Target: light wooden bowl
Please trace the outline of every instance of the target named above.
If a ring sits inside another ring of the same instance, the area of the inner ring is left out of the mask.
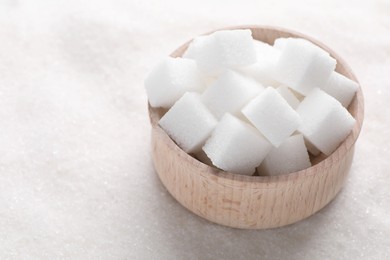
[[[278,227],[290,224],[303,219],[317,212],[331,201],[341,189],[345,181],[352,162],[354,151],[354,145],[360,132],[363,120],[364,110],[362,93],[360,88],[348,109],[356,120],[356,124],[348,137],[330,156],[326,157],[322,155],[312,158],[313,166],[304,170],[280,176],[244,176],[222,171],[204,164],[186,153],[159,127],[158,122],[165,110],[149,107],[149,114],[152,127],[152,155],[155,168],[163,184],[176,200],[192,212],[215,223],[237,228],[258,229]],[[299,37],[307,39],[318,45],[330,53],[337,61],[336,71],[357,82],[357,80],[348,65],[330,49],[317,41],[305,35],[280,28],[269,27],[247,26],[249,27],[235,27],[226,29],[248,28],[252,30],[253,38],[272,44],[277,37]],[[180,57],[186,49],[189,43],[185,43],[170,55],[174,57]]]

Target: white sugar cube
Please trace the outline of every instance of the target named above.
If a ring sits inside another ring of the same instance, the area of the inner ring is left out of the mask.
[[[272,146],[255,128],[230,114],[225,114],[212,133],[211,137],[206,142],[203,149],[214,165],[220,169],[234,173],[248,175],[252,175],[257,167],[269,152]]]
[[[244,67],[237,69],[242,73],[258,81],[262,84],[266,86],[275,86],[279,85],[279,82],[275,80],[273,76],[274,74],[273,70],[280,55],[280,51],[274,48],[268,44],[260,41],[254,40],[254,45],[256,50],[256,54],[257,60],[254,64]]]
[[[352,100],[358,88],[358,84],[355,82],[340,74],[336,72],[332,72],[326,84],[322,89],[324,91],[338,100],[344,107],[348,107]]]
[[[206,87],[201,74],[198,69],[195,61],[189,59],[168,57],[161,62],[155,67],[154,67],[145,80],[145,86],[150,104],[153,107],[159,107],[170,108],[186,91],[198,92],[202,92]]]
[[[257,59],[257,60],[261,60],[266,61],[273,63],[279,57],[280,53],[280,51],[267,43],[257,40],[253,40],[254,45],[256,53]]]
[[[277,147],[298,128],[301,122],[299,115],[275,89],[271,87],[268,87],[246,105],[241,111],[256,128],[276,147]]]
[[[336,65],[336,60],[331,57],[328,53],[306,40],[295,38],[289,38],[285,42],[279,59],[275,67],[275,78],[280,82],[290,87],[303,95],[307,95],[312,89],[317,87],[321,88],[325,85]]]
[[[226,30],[218,31],[206,36],[202,36],[196,39],[189,45],[188,49],[184,55],[189,58],[196,60],[200,69],[205,73],[211,75],[218,75],[225,69],[232,69],[252,64],[256,62],[256,53],[251,34],[251,30]]]
[[[352,129],[355,123],[355,120],[343,106],[335,99],[320,89],[316,88],[310,92],[300,104],[296,110],[302,119],[302,123],[298,130],[303,134],[305,138],[319,150],[325,154],[330,155],[348,135]]]
[[[286,38],[279,38],[275,39],[273,46],[274,48],[279,50],[282,51],[285,47],[286,46],[293,41],[297,42],[300,44],[305,44],[309,45],[307,47],[314,49],[317,51],[323,52],[323,54],[325,54],[329,55],[330,54],[320,47],[316,45],[310,41],[303,38],[300,38],[288,37]]]
[[[219,120],[227,112],[235,114],[251,99],[259,93],[264,89],[261,84],[251,79],[247,78],[236,72],[229,70],[227,70],[210,86],[206,89],[202,95],[202,101]]]
[[[305,169],[311,166],[311,164],[307,150],[305,145],[303,136],[300,134],[291,136],[287,139],[278,147],[271,150],[261,164],[257,169],[260,175],[276,175],[285,174]]]
[[[182,57],[185,58],[191,59],[195,59],[198,55],[201,55],[201,51],[202,51],[204,47],[203,47],[204,45],[207,41],[208,36],[202,36],[199,36],[193,39],[184,53]]]
[[[296,96],[288,89],[289,88],[285,86],[281,86],[276,89],[278,92],[287,102],[293,109],[296,109],[298,106],[300,102]]]
[[[166,132],[185,152],[190,153],[199,151],[206,140],[210,135],[211,132],[217,124],[217,120],[201,101],[200,96],[196,93],[185,93],[160,120],[159,124]]]

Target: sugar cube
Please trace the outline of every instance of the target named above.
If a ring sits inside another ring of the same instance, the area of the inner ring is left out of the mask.
[[[330,155],[348,135],[352,129],[355,123],[355,120],[343,106],[335,99],[320,89],[316,88],[310,92],[300,104],[296,110],[302,119],[302,124],[298,129],[310,143],[314,145],[315,147],[326,155]]]
[[[312,89],[317,87],[321,88],[325,85],[336,65],[336,60],[331,57],[328,53],[306,40],[294,38],[288,38],[285,43],[279,59],[275,66],[274,75],[278,81],[290,87],[303,95],[307,95]]]
[[[257,60],[254,64],[237,69],[242,73],[258,81],[262,84],[266,86],[275,86],[279,85],[279,82],[275,80],[273,76],[274,74],[273,70],[278,59],[280,55],[280,51],[274,48],[268,44],[260,41],[254,40],[254,44],[256,52]]]
[[[241,111],[256,128],[276,147],[277,147],[298,128],[301,122],[299,115],[275,89],[271,87],[268,87],[246,105]]]
[[[214,130],[210,138],[206,142],[203,149],[214,165],[220,169],[234,173],[248,175],[252,175],[257,167],[269,152],[272,146],[254,127],[240,120],[227,112],[223,117]]]
[[[291,136],[284,141],[280,146],[271,150],[257,169],[260,175],[276,175],[285,174],[305,169],[311,166],[309,156],[305,145],[303,136],[300,134]]]
[[[183,95],[160,120],[159,124],[174,141],[187,153],[193,153],[199,151],[206,140],[210,135],[217,123],[217,120],[201,101],[199,94],[187,92]]]
[[[322,89],[324,91],[338,100],[344,107],[348,107],[352,100],[358,88],[358,84],[343,75],[336,72],[332,72],[326,84]]]
[[[145,86],[150,104],[153,107],[159,107],[170,108],[186,91],[203,92],[206,86],[198,69],[195,61],[189,59],[168,57],[161,62],[155,67],[154,67],[145,80]]]
[[[259,93],[264,89],[261,84],[251,79],[245,77],[238,73],[231,70],[227,70],[210,86],[205,90],[201,97],[203,102],[218,119],[222,118],[223,115],[228,112],[234,114],[240,111],[240,110],[248,101]]]
[[[204,73],[212,75],[218,75],[225,69],[232,69],[252,64],[256,62],[256,53],[250,30],[244,29],[246,30],[221,30],[195,40],[191,43],[186,52],[184,57],[195,59],[199,67]]]
[[[182,57],[185,58],[191,59],[195,59],[198,55],[201,55],[201,53],[204,47],[203,47],[209,36],[201,35],[203,36],[199,36],[193,39],[184,53]]]
[[[311,41],[301,38],[296,38],[292,37],[282,38],[284,37],[275,39],[273,46],[276,49],[280,50],[280,51],[284,49],[286,45],[287,45],[292,41],[301,42],[302,44],[306,44],[311,45],[307,47],[309,47],[316,50],[317,51],[323,52],[323,54],[325,54],[329,55],[329,53],[325,51],[325,50],[311,42]]]
[[[281,86],[276,89],[278,92],[287,102],[293,109],[296,109],[298,106],[300,102],[296,96],[288,89],[289,88],[285,86]]]

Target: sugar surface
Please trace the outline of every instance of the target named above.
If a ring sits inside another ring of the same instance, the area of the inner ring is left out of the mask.
[[[187,153],[191,153],[199,151],[204,143],[211,133],[217,123],[216,119],[202,102],[199,95],[196,93],[187,92],[172,106],[160,120],[159,124],[176,143]]]
[[[304,95],[308,94],[313,88],[320,87],[325,85],[330,75],[335,68],[336,64],[336,60],[331,57],[326,52],[307,40],[294,38],[288,38],[284,44],[280,57],[275,67],[275,76],[277,80]]]
[[[201,97],[203,102],[218,119],[222,118],[225,113],[237,114],[246,103],[256,95],[261,92],[264,88],[261,84],[236,72],[229,70],[227,70],[210,86],[205,90]]]
[[[265,86],[276,86],[281,84],[274,78],[274,68],[278,59],[280,55],[280,51],[274,48],[268,44],[260,41],[254,40],[254,44],[256,52],[257,61],[254,64],[237,69],[244,74],[258,81]]]
[[[300,102],[298,98],[290,91],[288,87],[284,86],[281,86],[276,89],[278,92],[287,102],[293,109],[296,109],[298,106]]]
[[[359,87],[357,83],[340,74],[336,72],[332,72],[326,84],[322,89],[324,91],[338,100],[344,107],[348,107],[352,100],[358,88]]]
[[[213,132],[211,137],[207,141],[203,149],[214,165],[223,170],[238,174],[251,175],[254,173],[256,167],[260,164],[271,148],[271,144],[252,126],[227,113],[224,116],[218,124]]]
[[[277,147],[300,126],[301,120],[298,114],[294,111],[283,97],[272,87],[268,87],[246,105],[242,110],[242,112],[253,125],[275,146]]]
[[[276,175],[285,174],[305,169],[311,166],[309,156],[305,145],[303,136],[300,134],[294,135],[288,138],[278,147],[272,149],[257,169],[260,175]]]
[[[252,64],[256,62],[256,52],[250,30],[220,30],[209,35],[198,38],[193,41],[184,55],[195,60],[202,71],[208,75],[218,75],[225,69],[231,69]]]
[[[207,36],[196,36],[191,42],[186,50],[183,55],[183,58],[194,59],[200,55],[202,55],[202,52],[204,52],[204,46],[207,42]]]
[[[199,70],[198,70],[196,62],[190,59],[167,57],[155,66],[145,79],[145,86],[150,104],[154,107],[161,107],[168,108],[172,106],[185,92],[190,91],[202,92],[206,87],[206,85]]]
[[[296,110],[302,119],[302,123],[298,130],[305,136],[305,138],[319,150],[329,156],[347,136],[350,132],[355,123],[354,119],[344,107],[336,100],[321,90],[316,88],[302,101]]]

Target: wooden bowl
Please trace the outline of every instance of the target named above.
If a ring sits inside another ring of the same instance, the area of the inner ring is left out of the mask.
[[[353,159],[354,147],[362,126],[364,110],[362,93],[360,87],[348,110],[356,120],[355,127],[343,143],[329,156],[320,155],[312,159],[313,166],[304,170],[280,176],[244,176],[222,171],[204,164],[186,153],[159,127],[158,122],[166,110],[149,107],[149,114],[152,127],[152,149],[154,166],[163,184],[174,198],[192,212],[215,223],[237,228],[258,229],[278,227],[290,224],[306,218],[318,211],[330,202],[341,189],[345,181]],[[272,44],[277,37],[299,37],[307,39],[329,52],[337,61],[336,71],[357,82],[356,78],[346,63],[328,47],[310,37],[284,29],[272,27],[247,26],[249,27],[233,27],[224,29],[251,29],[253,38]],[[171,54],[172,57],[180,57],[189,45],[189,41]]]

